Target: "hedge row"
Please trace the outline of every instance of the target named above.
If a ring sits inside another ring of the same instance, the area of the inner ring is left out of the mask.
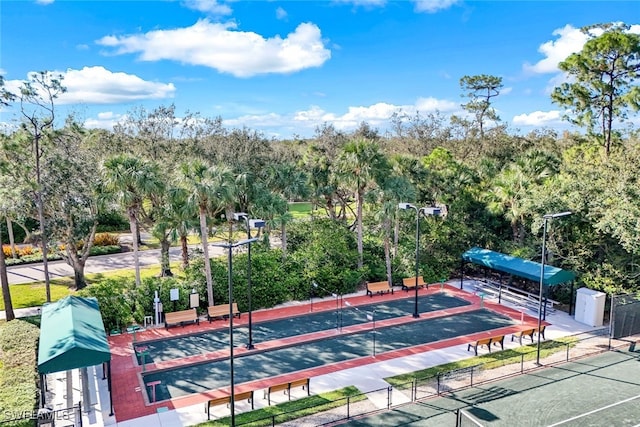
[[[39,328],[23,320],[18,319],[0,325],[0,421],[3,427],[24,427],[33,425],[33,420],[28,419],[5,423],[3,422],[17,417],[21,414],[32,414],[37,405],[38,390],[37,383],[37,347],[39,336]]]

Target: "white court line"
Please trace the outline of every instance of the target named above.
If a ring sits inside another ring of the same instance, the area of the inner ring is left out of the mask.
[[[562,421],[556,423],[548,426],[549,427],[555,427],[571,421],[605,410],[630,401],[640,398],[640,394],[635,396],[615,403],[614,403],[582,414]]]

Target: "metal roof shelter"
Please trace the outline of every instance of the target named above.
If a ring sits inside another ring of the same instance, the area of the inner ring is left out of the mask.
[[[111,401],[111,377],[110,366],[111,354],[98,302],[95,298],[86,298],[74,296],[70,296],[53,303],[44,305],[42,311],[38,358],[38,371],[41,376],[51,373],[99,365],[108,366],[108,387]]]
[[[470,249],[462,254],[462,262],[461,289],[464,278],[464,263],[468,262],[488,268],[492,270],[526,279],[540,284],[542,269],[542,264],[540,263],[505,254],[478,247],[475,247]],[[574,272],[545,264],[542,282],[543,288],[548,290],[549,287],[565,283],[572,282],[569,310],[571,315],[573,298],[573,282],[576,277]],[[545,302],[547,298],[547,294],[545,291]],[[546,317],[546,303],[544,316]]]
[[[475,247],[463,253],[462,257],[463,261],[469,262],[486,267],[491,269],[527,279],[539,283],[541,274],[541,263],[536,262],[493,251],[486,249]],[[544,271],[543,285],[547,287],[570,282],[575,280],[575,273],[545,264]]]

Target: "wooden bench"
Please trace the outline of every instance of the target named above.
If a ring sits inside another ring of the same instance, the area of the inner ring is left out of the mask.
[[[416,285],[416,277],[414,276],[415,277],[404,278],[403,280],[402,289],[407,291],[410,289],[415,289]],[[424,282],[423,276],[418,276],[417,285],[419,287],[429,287],[427,286],[429,285]]]
[[[210,323],[214,319],[220,318],[221,319],[229,319],[229,304],[221,304],[219,305],[209,306],[208,308],[207,317]],[[241,314],[239,310],[236,301],[232,305],[233,316],[240,318]]]
[[[378,293],[382,295],[382,294],[390,292],[393,294],[393,288],[389,285],[388,281],[381,281],[379,282],[367,282],[367,295],[372,297],[374,293]]]
[[[486,345],[490,353],[491,351],[491,344],[499,344],[504,351],[504,335],[500,336],[492,337],[488,338],[484,338],[468,344],[467,352],[473,347],[476,357],[478,354],[478,347]]]
[[[179,324],[183,325],[187,322],[193,322],[199,325],[199,320],[196,309],[192,307],[192,309],[174,312],[169,312],[165,313],[165,327],[168,329],[170,325]]]
[[[288,395],[289,400],[291,400],[291,395],[290,393],[292,388],[301,387],[307,390],[307,395],[310,395],[310,387],[309,389],[310,382],[310,378],[305,378],[285,383],[277,384],[266,389],[264,393],[264,398],[268,399],[268,405],[270,405],[270,397],[272,393],[279,391],[284,391],[284,393]]]
[[[511,341],[515,340],[513,339],[518,337],[520,345],[522,345],[522,338],[526,336],[530,337],[532,344],[534,341],[534,335],[537,331],[538,328],[531,328],[533,329],[528,329],[517,332],[513,334],[512,333]],[[542,325],[540,328],[541,335],[542,339],[546,339],[544,334],[546,326],[547,325]]]
[[[222,397],[208,400],[205,404],[205,411],[207,414],[207,419],[210,420],[210,411],[211,407],[223,405],[227,404],[227,408],[230,404],[231,398],[230,395]],[[251,409],[254,410],[254,404],[253,400],[254,392],[253,390],[245,392],[239,393],[234,394],[234,402],[246,400],[251,404]]]

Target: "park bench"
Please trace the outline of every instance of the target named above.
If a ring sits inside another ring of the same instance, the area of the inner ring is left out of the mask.
[[[193,322],[199,325],[199,320],[196,309],[192,308],[187,310],[173,312],[169,312],[165,313],[165,327],[168,329],[170,325],[179,324],[183,325],[187,322]]]
[[[467,352],[473,347],[476,357],[478,353],[478,347],[486,345],[490,353],[491,351],[491,344],[499,344],[504,351],[504,335],[500,336],[480,339],[470,344],[469,342]]]
[[[389,285],[388,281],[381,281],[379,282],[367,282],[367,295],[372,297],[374,293],[384,294],[390,292],[393,294],[393,288]]]
[[[416,286],[416,277],[414,276],[415,277],[404,278],[403,280],[402,289],[407,291],[410,289],[414,289]],[[423,276],[418,276],[417,285],[419,287],[428,287],[428,286],[424,281]]]
[[[208,309],[207,316],[210,323],[215,318],[226,319],[229,317],[229,304],[218,304],[220,305],[209,306]],[[233,316],[240,318],[241,314],[239,310],[236,301],[232,305]]]
[[[205,411],[207,414],[207,419],[210,420],[210,409],[216,406],[225,405],[229,406],[231,398],[229,394],[229,396],[225,396],[208,400],[205,404]],[[251,409],[254,410],[254,404],[253,399],[254,391],[252,390],[247,392],[237,393],[234,394],[234,402],[245,400],[251,404]]]
[[[290,393],[292,388],[301,387],[307,390],[307,395],[310,395],[310,391],[309,386],[310,382],[310,378],[303,378],[295,381],[277,384],[269,387],[265,390],[264,394],[264,398],[268,399],[268,405],[271,405],[270,400],[271,394],[280,391],[284,391],[284,393],[288,395],[290,401],[291,397]]]
[[[536,333],[537,329],[538,328],[531,328],[533,329],[528,329],[517,332],[513,334],[512,333],[511,341],[518,337],[520,345],[522,345],[522,338],[526,336],[529,336],[533,344],[534,340],[534,334]],[[546,326],[547,325],[543,325],[540,327],[541,335],[542,339],[546,339],[544,334]]]

